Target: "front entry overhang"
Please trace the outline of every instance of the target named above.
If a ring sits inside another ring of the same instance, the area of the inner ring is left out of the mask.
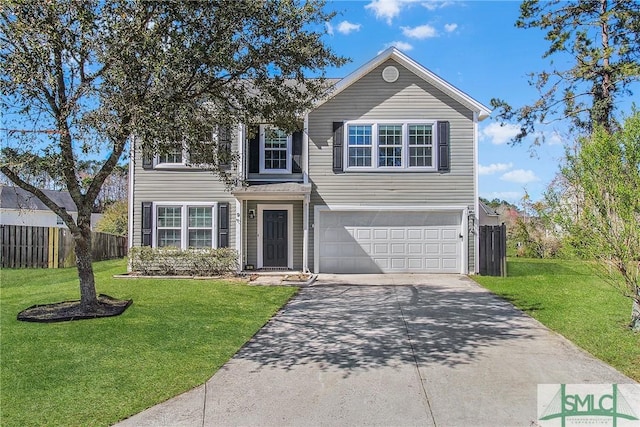
[[[267,201],[272,203],[275,201],[288,201],[301,200],[303,203],[303,218],[302,267],[304,272],[308,272],[309,222],[309,207],[312,185],[308,183],[275,183],[271,184],[259,184],[236,188],[231,192],[236,199],[236,236],[242,236],[236,239],[236,249],[242,261],[245,255],[245,247],[244,243],[246,239],[257,237],[246,235],[245,218],[246,201]],[[290,245],[290,250],[293,251],[293,245]]]
[[[239,201],[248,200],[307,200],[311,192],[311,184],[297,183],[275,183],[273,184],[265,184],[251,185],[244,187],[238,187],[232,191],[233,196]]]

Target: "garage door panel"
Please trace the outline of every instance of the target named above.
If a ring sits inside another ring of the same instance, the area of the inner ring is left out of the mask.
[[[391,229],[391,239],[394,240],[402,240],[402,241],[406,240],[406,230],[404,229]]]
[[[436,243],[432,243],[434,244],[425,244],[425,253],[431,255],[439,255],[441,250],[440,249],[440,244]]]
[[[451,229],[443,229],[441,230],[442,236],[442,240],[458,240],[459,236],[459,230]]]
[[[428,229],[424,230],[424,236],[425,240],[439,240],[440,238],[440,231],[436,229]]]
[[[317,226],[320,246],[319,255],[319,271],[324,272],[348,273],[411,272],[442,272],[459,273],[461,264],[460,213],[393,212],[389,211],[375,212],[362,211],[334,212],[321,212]]]
[[[418,255],[422,254],[422,252],[423,248],[421,243],[410,243],[408,244],[407,245],[407,253],[413,255]]]
[[[423,238],[423,229],[416,228],[412,228],[407,230],[407,239],[410,240],[422,240]]]
[[[371,230],[369,229],[362,229],[358,228],[360,229],[355,229],[353,234],[360,240],[363,239],[370,239],[371,237]]]
[[[456,255],[458,252],[458,244],[448,243],[446,244],[442,244],[441,247],[441,254],[446,255]]]
[[[391,246],[391,254],[394,255],[403,255],[406,253],[405,244],[403,243],[393,243],[389,246]]]
[[[374,247],[374,251],[373,253],[374,255],[378,255],[389,254],[389,245],[386,243],[376,243],[372,246]]]

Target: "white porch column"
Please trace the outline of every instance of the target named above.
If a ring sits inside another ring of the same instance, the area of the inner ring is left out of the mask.
[[[303,201],[303,266],[302,270],[306,273],[309,272],[308,263],[308,259],[309,231],[309,213],[310,199],[310,195],[306,194]]]
[[[244,233],[242,233],[243,215],[243,209],[244,203],[236,198],[235,207],[235,213],[236,211],[235,220],[235,242],[236,250],[238,254],[238,263],[239,261],[238,271],[242,271],[244,267],[244,259],[243,246]]]

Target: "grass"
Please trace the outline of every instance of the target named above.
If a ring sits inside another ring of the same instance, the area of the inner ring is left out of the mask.
[[[111,276],[126,271],[124,259],[95,263],[97,291],[120,299],[133,299],[133,304],[119,317],[46,324],[18,322],[16,318],[18,312],[32,305],[79,299],[78,281],[75,269],[49,270],[45,269],[1,270],[0,275],[0,425],[7,427],[32,425],[106,426],[203,383],[221,366],[296,292],[295,288],[273,287],[256,287],[222,281],[200,280],[115,279]]]
[[[631,300],[623,296],[591,272],[585,264],[579,261],[559,260],[544,260],[512,258],[508,261],[508,278],[475,276],[476,281],[496,294],[506,299],[551,329],[564,336],[594,356],[604,361],[635,380],[640,382],[640,334],[634,333],[627,327],[630,320],[631,310]]]

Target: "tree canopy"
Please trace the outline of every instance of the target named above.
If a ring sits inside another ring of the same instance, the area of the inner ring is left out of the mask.
[[[203,2],[67,0],[6,0],[0,10],[0,91],[8,142],[0,157],[0,171],[17,185],[31,192],[62,218],[74,235],[83,306],[89,307],[96,302],[90,254],[90,213],[107,178],[125,155],[133,134],[146,151],[161,151],[167,142],[182,141],[191,151],[216,149],[209,137],[213,126],[258,120],[271,122],[291,130],[295,126],[300,114],[326,91],[324,67],[340,65],[345,61],[323,43],[324,24],[332,15],[324,12],[322,0],[292,1],[220,0]],[[22,173],[27,170],[61,177],[78,209],[77,221],[30,182]],[[79,162],[88,160],[98,162],[90,177],[79,175]],[[226,174],[214,161],[209,166],[224,179]],[[321,77],[308,80],[309,73]]]
[[[580,150],[574,154],[568,154],[562,173],[564,184],[560,191],[550,191],[547,197],[554,209],[554,219],[567,233],[568,241],[578,254],[589,260],[596,260],[602,274],[626,296],[632,299],[637,310],[632,320],[634,329],[640,330],[640,236],[640,149],[640,112],[628,117],[621,128],[611,133],[602,126],[597,125],[592,135],[582,142]]]
[[[512,141],[519,144],[525,137],[536,134],[536,126],[567,119],[571,129],[590,132],[596,124],[612,131],[616,126],[616,107],[621,99],[631,95],[630,84],[640,79],[640,9],[636,0],[524,0],[520,7],[520,16],[516,23],[517,28],[537,28],[545,32],[545,38],[550,44],[543,57],[557,60],[551,61],[549,69],[531,73],[529,84],[538,90],[539,97],[535,102],[519,107],[512,107],[507,100],[492,99],[491,104],[498,112],[497,118],[505,122],[514,122],[520,125],[520,131]],[[541,141],[537,136],[533,144],[537,144]]]

